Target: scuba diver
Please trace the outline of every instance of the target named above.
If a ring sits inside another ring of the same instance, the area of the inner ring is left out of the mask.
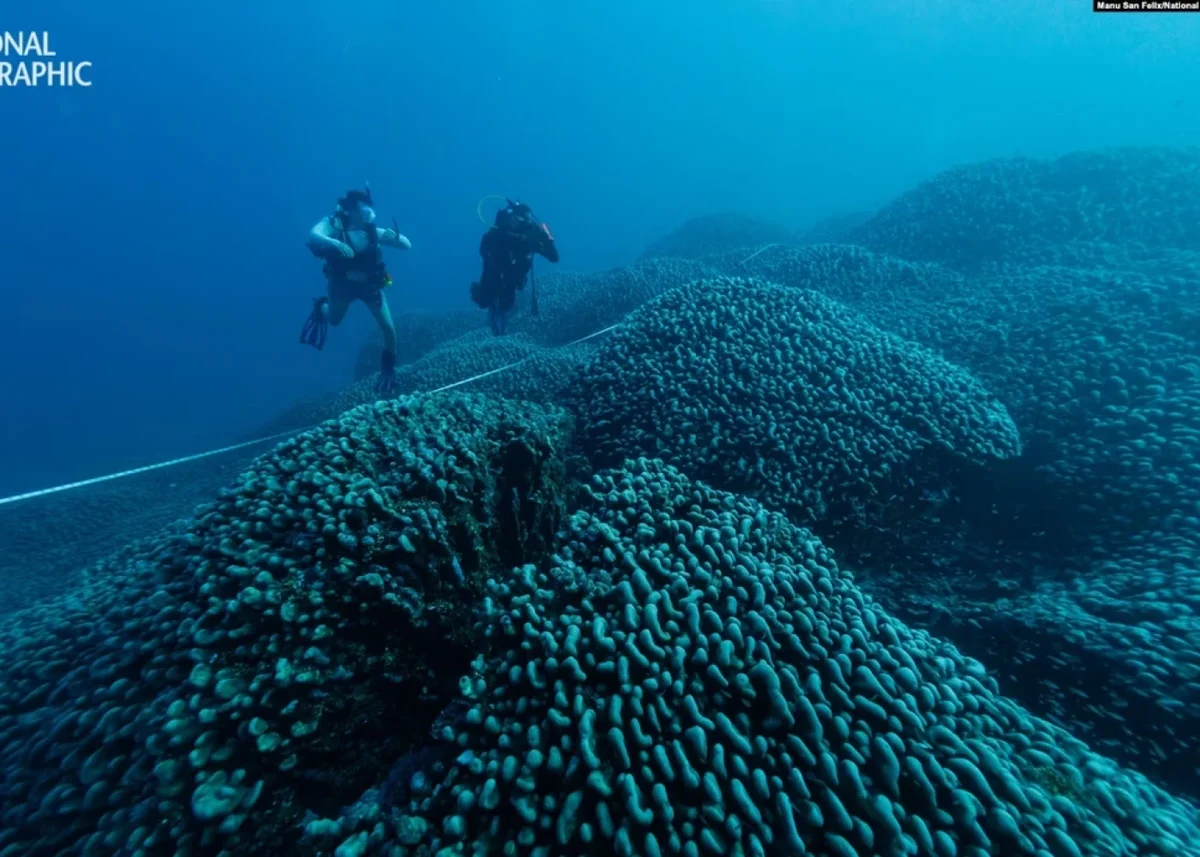
[[[382,247],[411,249],[410,240],[400,233],[394,220],[392,229],[377,227],[370,186],[362,190],[349,190],[338,202],[333,214],[325,217],[312,228],[307,243],[311,252],[324,261],[323,272],[327,280],[327,295],[315,299],[312,313],[302,329],[300,342],[321,350],[325,342],[329,324],[336,326],[342,322],[351,302],[357,299],[364,302],[380,327],[383,337],[381,373],[377,388],[380,393],[391,392],[394,387],[396,333],[388,304],[382,290],[393,283],[383,261]]]
[[[528,205],[515,200],[506,200],[506,207],[497,212],[494,224],[482,238],[479,250],[482,260],[482,273],[479,281],[471,283],[471,298],[479,307],[489,310],[489,321],[493,334],[502,335],[506,332],[508,316],[514,305],[517,290],[523,289],[532,269],[533,256],[536,252],[554,264],[560,260],[554,237],[546,224],[539,222]]]

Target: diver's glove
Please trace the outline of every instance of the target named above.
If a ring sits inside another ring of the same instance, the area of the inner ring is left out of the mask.
[[[314,299],[314,309],[304,324],[300,338],[301,344],[310,345],[318,350],[322,349],[325,343],[328,331],[328,323],[326,315],[327,298],[322,297]]]
[[[396,386],[395,367],[395,352],[386,349],[382,352],[381,359],[380,375],[376,385],[376,391],[381,394],[389,394],[394,392]]]

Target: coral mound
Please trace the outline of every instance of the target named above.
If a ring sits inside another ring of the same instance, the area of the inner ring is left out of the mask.
[[[798,522],[847,515],[879,495],[889,482],[922,455],[977,461],[1014,456],[1021,450],[1018,434],[1004,407],[966,372],[923,349],[876,328],[851,309],[810,291],[791,289],[760,281],[722,278],[697,282],[650,302],[598,349],[577,390],[583,440],[600,462],[612,462],[627,454],[665,457],[691,475],[723,489],[747,493],[788,512]]]
[[[1200,149],[1124,148],[1073,153],[1052,161],[1018,158],[989,160],[948,170],[898,198],[851,235],[850,241],[915,261],[938,261],[971,270],[999,260],[1013,259],[1082,241],[1199,250],[1200,240],[1193,226],[1200,217]]]
[[[698,217],[687,221],[675,230],[646,248],[641,258],[670,257],[676,259],[696,259],[741,248],[750,248],[773,243],[788,243],[794,240],[794,233],[784,227],[739,214],[728,213]]]
[[[537,267],[538,315],[527,288],[508,337],[490,337],[476,310],[402,321],[400,392],[456,391],[375,404],[374,355],[365,350],[358,384],[290,412],[263,434],[329,419],[248,466],[206,457],[135,482],[111,481],[37,505],[7,507],[0,648],[0,857],[73,855],[370,857],[775,856],[1067,857],[1200,855],[1198,809],[1163,792],[1199,796],[1200,459],[1199,150],[1133,149],[976,164],[939,175],[856,227],[852,216],[794,235],[738,217],[689,222],[628,268],[582,275]],[[78,567],[216,495],[191,516],[82,571]]]
[[[794,244],[816,244],[841,242],[847,240],[853,231],[873,217],[873,212],[853,212],[847,214],[837,215],[823,218],[797,234],[794,240]]]
[[[0,629],[0,646],[7,655],[0,670],[0,854],[153,854],[280,853],[304,810],[335,811],[382,775],[413,739],[421,740],[473,655],[469,630],[482,578],[545,553],[559,522],[557,491],[568,419],[559,411],[472,396],[395,402],[363,407],[283,445],[243,474],[238,488],[200,512],[189,531],[91,577],[91,588],[18,614]]]
[[[593,479],[589,507],[571,517],[567,542],[547,565],[494,581],[482,625],[497,655],[460,730],[446,729],[462,751],[452,772],[440,844],[464,839],[475,847],[464,852],[545,855],[944,855],[1194,854],[1195,810],[1160,793],[999,696],[980,664],[894,620],[862,596],[816,538],[748,500],[706,489],[659,462],[641,460]]]

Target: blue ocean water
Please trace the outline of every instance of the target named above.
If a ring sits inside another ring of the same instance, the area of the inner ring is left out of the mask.
[[[339,386],[371,320],[359,309],[319,355],[295,344],[308,299],[321,291],[319,272],[302,245],[306,231],[346,188],[371,180],[384,222],[395,216],[415,246],[398,264],[397,308],[466,306],[466,284],[477,274],[478,200],[487,193],[530,199],[564,243],[564,267],[585,271],[627,262],[649,241],[691,216],[733,209],[799,226],[830,214],[874,208],[915,182],[955,163],[1018,152],[1033,156],[1110,144],[1187,142],[1200,122],[1188,75],[1198,35],[1189,15],[1101,16],[1064,1],[812,9],[790,2],[636,4],[523,2],[512,4],[357,3],[345,10],[314,2],[167,6],[134,0],[112,8],[50,1],[4,13],[8,31],[47,31],[60,58],[93,61],[93,87],[5,89],[0,160],[6,166],[0,230],[8,330],[0,340],[0,398],[11,416],[0,431],[0,492],[13,493],[188,453],[239,438],[289,401]]]
[[[54,0],[0,20],[0,159],[7,205],[0,214],[0,362],[0,855],[451,857],[455,855],[970,855],[1200,855],[1200,258],[1200,108],[1194,92],[1200,14],[1101,14],[1068,2],[820,8],[793,2],[256,5],[90,8]],[[398,225],[413,247],[386,251],[398,340],[393,390],[381,391],[379,331],[359,303],[318,352],[297,342],[302,322],[326,284],[304,241],[340,195],[369,181],[381,226]],[[468,297],[488,221],[505,195],[532,203],[536,221],[487,235],[533,236],[544,251],[502,336]],[[87,62],[88,88],[4,86],[18,43],[31,32],[63,62]],[[148,464],[143,473],[60,485]]]

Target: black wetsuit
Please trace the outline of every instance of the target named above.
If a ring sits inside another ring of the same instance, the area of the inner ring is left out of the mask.
[[[514,305],[516,291],[523,288],[529,275],[535,252],[553,263],[559,262],[559,254],[555,243],[548,231],[531,219],[515,219],[509,226],[492,228],[482,238],[479,250],[483,264],[480,281],[472,285],[471,296],[473,301],[482,308],[507,313]]]

